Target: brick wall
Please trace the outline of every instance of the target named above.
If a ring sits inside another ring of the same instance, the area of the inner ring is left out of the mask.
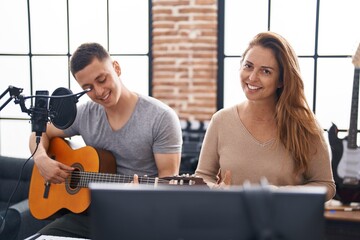
[[[176,111],[180,119],[191,120],[209,120],[216,109],[216,90],[217,68],[217,0],[153,0],[153,37],[152,42],[153,46],[153,96],[166,103]]]

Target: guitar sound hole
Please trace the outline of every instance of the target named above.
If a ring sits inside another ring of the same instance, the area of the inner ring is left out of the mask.
[[[83,168],[81,164],[77,163],[76,163],[71,166],[75,169],[72,173],[66,180],[66,191],[70,194],[75,194],[80,191],[81,187],[79,184],[81,181],[81,172],[83,172]]]
[[[71,175],[70,180],[70,181],[69,185],[71,189],[73,189],[77,188],[80,180],[79,176],[80,176],[79,172],[80,173],[79,169],[75,169]]]

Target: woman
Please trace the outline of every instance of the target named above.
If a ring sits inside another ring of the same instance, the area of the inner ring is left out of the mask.
[[[279,187],[299,185],[314,186],[325,186],[327,190],[326,200],[331,199],[335,193],[335,184],[333,178],[328,147],[323,136],[323,132],[305,99],[303,83],[296,55],[289,43],[281,36],[272,32],[264,32],[255,36],[242,56],[240,75],[241,85],[247,99],[243,102],[232,107],[220,110],[213,116],[205,136],[200,155],[196,175],[203,178],[210,187],[218,187],[224,185],[241,185],[246,181],[258,183],[264,176],[270,184]]]

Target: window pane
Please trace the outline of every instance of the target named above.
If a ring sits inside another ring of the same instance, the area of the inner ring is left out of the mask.
[[[239,103],[246,99],[241,86],[240,83],[240,58],[234,58],[236,57],[232,58],[226,58],[224,64],[224,107],[229,107]]]
[[[141,94],[149,95],[148,90],[149,85],[148,72],[148,57],[122,57],[114,56],[113,59],[118,61],[120,65],[121,69],[121,78],[124,84],[129,90],[134,91]]]
[[[225,55],[241,55],[246,48],[250,40],[258,33],[267,30],[268,6],[268,0],[256,0],[248,1],[230,0],[225,1]]]
[[[0,71],[1,75],[0,88],[0,95],[11,85],[15,87],[23,89],[22,95],[26,96],[30,96],[30,80],[29,59],[28,57],[6,56],[0,56]],[[17,118],[27,118],[28,116],[27,114],[22,112],[19,104],[15,104],[14,100],[12,100],[0,111],[0,117]],[[0,105],[4,104],[6,100],[10,98],[10,94],[8,93],[0,100]]]
[[[29,138],[31,131],[31,123],[27,120],[0,120],[0,129],[1,133],[0,138],[0,155],[7,156],[15,157],[26,158],[30,157],[29,144]]]
[[[132,53],[133,54],[146,54],[148,51],[148,40],[149,28],[148,1],[140,0],[123,1],[111,0],[109,2],[109,49],[111,53],[124,54]]]
[[[321,1],[320,10],[319,40],[319,55],[333,55],[337,54],[342,55],[353,55],[360,41],[359,20],[360,0],[346,0],[342,1],[332,0],[327,0],[325,1]]]
[[[2,0],[0,3],[0,53],[29,53],[29,37],[28,30],[27,7],[27,1],[16,1],[14,0],[10,1],[6,1]]]
[[[292,46],[295,50],[298,55],[314,55],[315,37],[316,15],[316,1],[312,0],[291,1],[287,0],[278,0],[276,1],[272,1],[271,10],[271,30],[280,34],[286,38],[290,42]]]
[[[32,60],[33,66],[33,93],[34,95],[36,90],[48,90],[50,96],[54,90],[59,87],[63,87],[68,88],[68,71],[67,73],[68,65],[68,57],[33,57],[33,62]]]
[[[331,125],[331,121],[335,123],[339,129],[349,129],[351,101],[353,82],[353,66],[350,59],[319,59],[318,64],[318,81],[317,102],[316,100],[317,107],[316,114],[320,122],[324,128],[329,128]]]
[[[36,1],[31,1],[30,4],[31,27],[32,49],[32,53],[60,53],[67,54],[67,10],[66,1],[58,1],[38,0]]]
[[[69,1],[69,14],[70,36],[70,53],[72,54],[79,45],[86,42],[97,42],[101,44],[107,49],[107,6],[105,1],[95,0],[77,0],[75,1]]]
[[[313,110],[313,101],[314,93],[313,95],[314,87],[314,60],[311,58],[299,58],[300,69],[302,77],[303,77],[304,85],[305,96],[310,108]]]

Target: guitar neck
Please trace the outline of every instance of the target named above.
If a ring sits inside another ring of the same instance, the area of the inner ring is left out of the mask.
[[[79,187],[87,188],[88,187],[90,182],[103,183],[101,182],[112,183],[131,183],[133,180],[133,176],[115,174],[105,173],[92,172],[74,171],[71,175],[70,181],[71,181],[70,185],[73,185]],[[138,178],[140,184],[153,185],[157,184],[158,183],[169,183],[169,180],[162,179],[154,177],[140,176]]]
[[[350,122],[348,138],[348,148],[352,149],[356,149],[357,147],[357,135],[358,115],[358,110],[359,90],[359,78],[360,68],[355,67],[354,74],[353,89],[352,96],[352,100],[350,118]]]

